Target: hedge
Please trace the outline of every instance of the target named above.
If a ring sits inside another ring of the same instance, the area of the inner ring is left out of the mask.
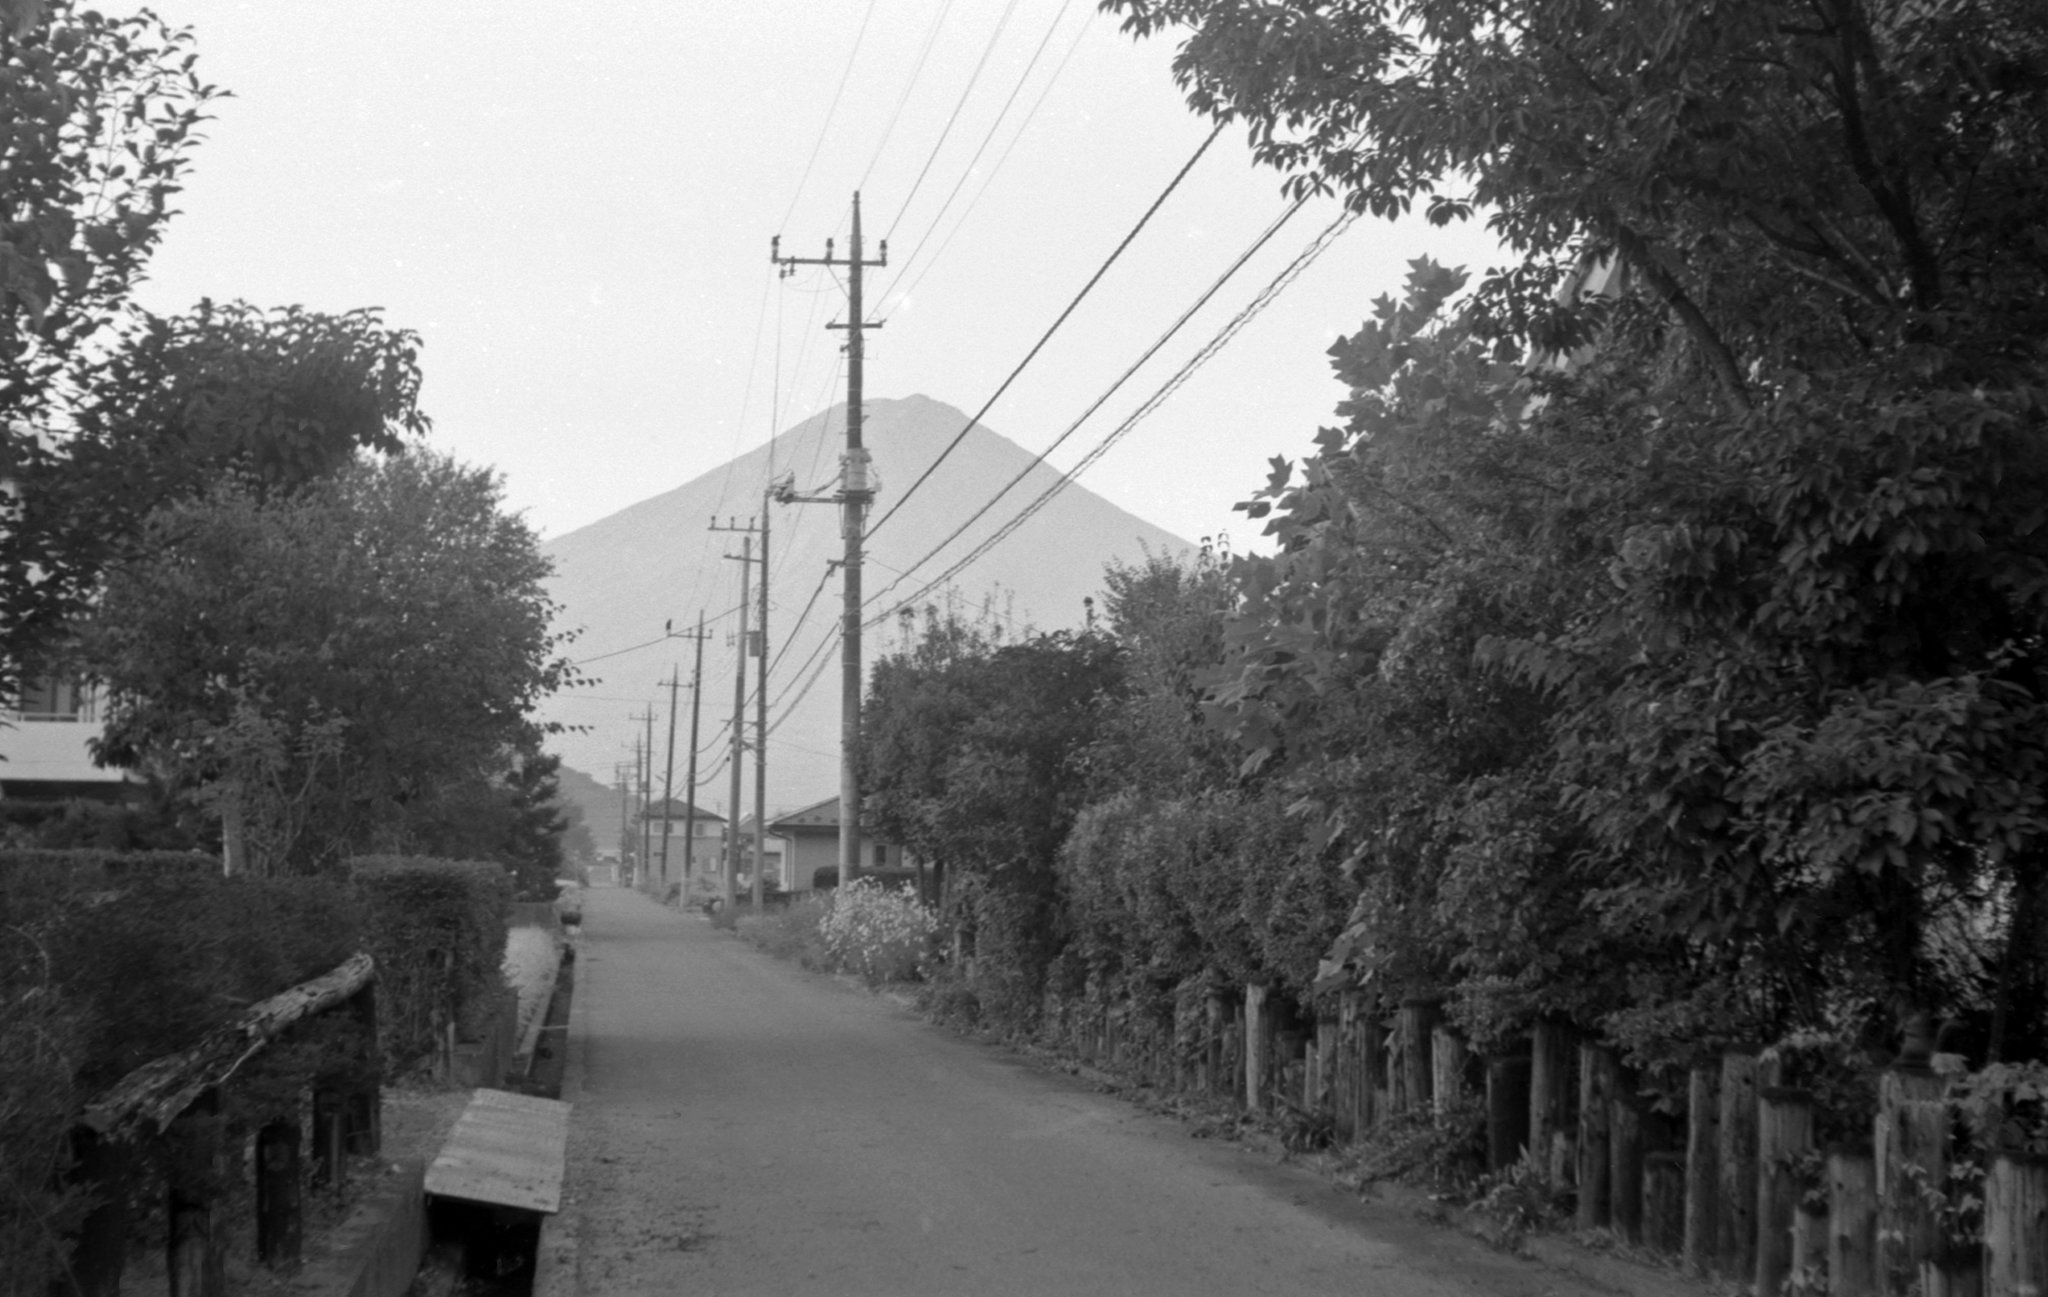
[[[502,966],[512,887],[508,871],[495,863],[418,857],[379,856],[353,858],[347,866],[367,915],[371,954],[377,960],[379,1017],[386,1065],[399,1069],[432,1051],[439,1035],[452,1022],[460,1035],[480,1027],[502,984]]]

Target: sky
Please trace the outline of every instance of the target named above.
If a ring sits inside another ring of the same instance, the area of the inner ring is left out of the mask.
[[[473,0],[161,0],[156,11],[195,32],[202,75],[233,95],[219,102],[140,304],[180,312],[204,296],[333,311],[372,305],[424,337],[422,401],[440,448],[502,472],[507,498],[543,536],[559,535],[692,479],[843,397],[843,272],[774,273],[770,236],[790,255],[847,254],[852,195],[861,192],[868,257],[888,238],[888,266],[867,273],[870,396],[928,395],[972,413],[987,403],[1209,135],[1173,85],[1169,41],[1134,42],[1088,0],[601,0],[578,6]],[[1422,254],[1477,267],[1498,259],[1483,232],[1362,218],[1152,413],[1133,424],[1080,480],[1112,501],[1189,540],[1226,531],[1250,541],[1230,509],[1259,486],[1271,455],[1299,456],[1341,396],[1323,355]],[[1339,214],[1331,201],[1306,206],[1089,419],[1081,416],[1285,209],[1277,174],[1254,167],[1241,130],[1220,137],[982,420],[1034,452],[1073,429],[1050,460],[1067,468],[1136,413]],[[733,483],[735,512],[760,496],[756,483]]]

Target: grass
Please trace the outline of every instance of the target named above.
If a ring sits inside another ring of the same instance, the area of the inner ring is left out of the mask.
[[[786,907],[759,914],[743,913],[736,916],[736,928],[739,935],[775,957],[795,962],[804,968],[816,971],[832,971],[834,964],[820,930],[820,923],[829,905],[829,900],[814,896],[805,896],[794,900]]]

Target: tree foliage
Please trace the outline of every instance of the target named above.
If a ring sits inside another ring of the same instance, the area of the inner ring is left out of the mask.
[[[87,659],[107,685],[110,703],[101,755],[115,764],[143,767],[210,799],[254,835],[247,845],[260,871],[306,871],[402,832],[408,810],[431,802],[446,788],[502,770],[505,752],[531,746],[530,709],[571,675],[548,623],[554,607],[542,588],[549,568],[524,522],[503,512],[494,476],[421,451],[367,460],[291,494],[266,496],[239,483],[160,510],[145,523],[143,553],[113,571],[85,636]]]

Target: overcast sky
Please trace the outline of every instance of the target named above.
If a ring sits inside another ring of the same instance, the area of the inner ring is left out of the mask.
[[[887,236],[889,268],[869,273],[870,395],[926,394],[972,413],[987,400],[1207,135],[1171,83],[1169,43],[1134,43],[1088,0],[601,0],[582,5],[436,0],[164,0],[157,11],[195,29],[205,77],[227,89],[141,301],[157,311],[183,310],[202,296],[333,310],[372,305],[425,336],[423,400],[440,446],[503,472],[510,499],[547,536],[573,529],[701,474],[843,396],[841,283],[817,270],[778,280],[768,261],[771,234],[798,256],[847,251],[849,200],[861,190],[871,257]],[[1454,264],[1487,261],[1484,235],[1361,220],[1226,349],[1120,440],[1081,480],[1113,501],[1190,540],[1233,525],[1229,506],[1257,487],[1270,455],[1298,456],[1340,396],[1322,353],[1424,249]],[[1284,209],[1277,176],[1251,167],[1242,134],[1227,133],[983,422],[1033,451],[1059,437]],[[1111,433],[1329,224],[1333,204],[1307,207],[1152,361],[1051,457],[1065,468]],[[744,512],[762,484],[733,483],[733,510]]]

